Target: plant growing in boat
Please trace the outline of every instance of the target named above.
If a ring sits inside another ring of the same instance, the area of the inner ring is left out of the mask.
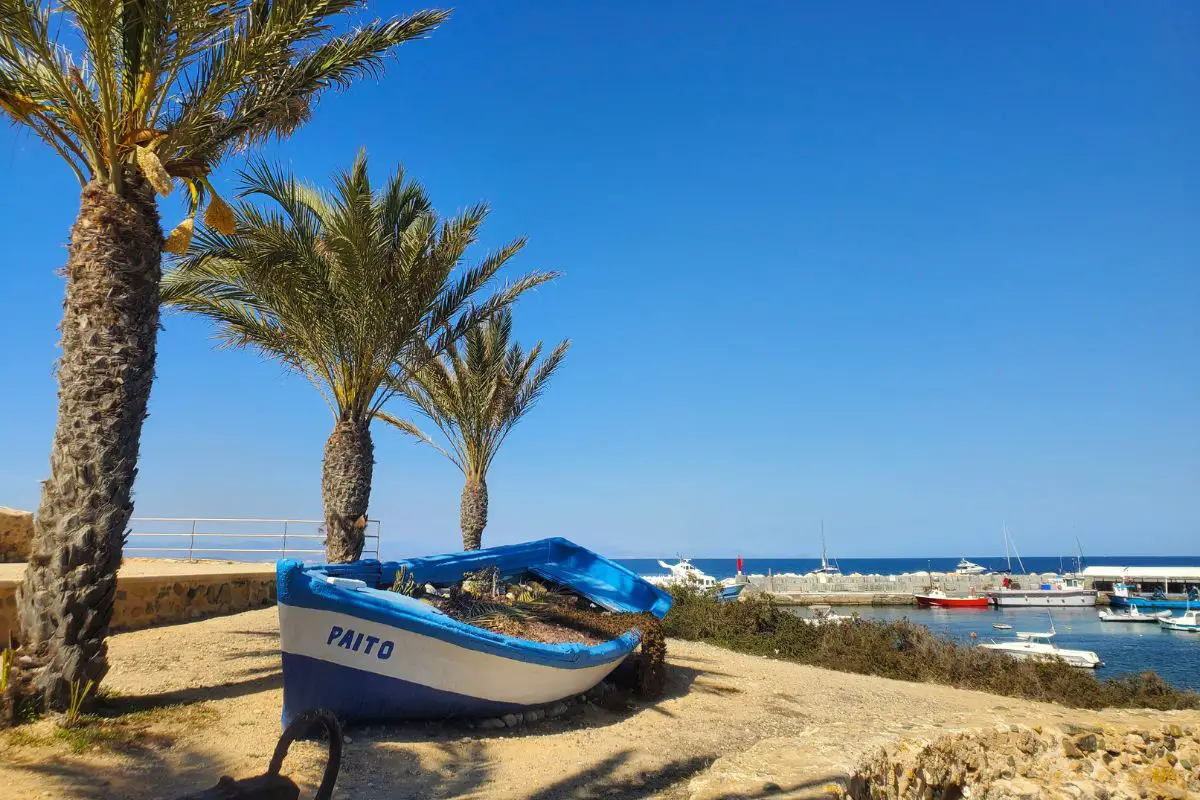
[[[543,342],[538,342],[527,354],[518,343],[512,341],[512,315],[506,308],[466,334],[464,349],[450,342],[443,357],[430,360],[407,381],[394,387],[441,431],[450,448],[443,448],[413,424],[387,413],[379,416],[401,431],[437,449],[461,470],[465,478],[460,504],[460,523],[464,550],[480,549],[488,515],[487,474],[501,446],[516,424],[532,409],[565,357],[571,343],[562,340],[539,364]]]
[[[325,445],[322,478],[327,562],[348,563],[361,557],[374,461],[370,424],[386,401],[424,365],[532,287],[554,278],[553,273],[535,272],[515,280],[476,302],[478,295],[524,245],[524,239],[515,239],[468,268],[459,268],[489,214],[486,205],[478,205],[448,220],[438,218],[423,187],[397,170],[381,188],[371,184],[366,153],[360,152],[350,169],[335,175],[329,193],[261,161],[242,173],[242,194],[270,201],[264,208],[245,201],[233,207],[234,231],[228,234],[207,230],[197,235],[189,252],[163,280],[164,301],[213,320],[225,346],[253,348],[308,378],[323,396],[333,416],[333,429]]]

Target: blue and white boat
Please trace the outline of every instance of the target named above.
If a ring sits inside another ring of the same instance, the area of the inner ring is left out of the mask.
[[[1163,617],[1158,620],[1159,624],[1163,629],[1198,633],[1200,630],[1200,610],[1194,609],[1187,609],[1184,614],[1177,616],[1171,616]]]
[[[1192,604],[1200,603],[1200,591],[1194,586],[1189,586],[1184,599],[1169,599],[1162,590],[1157,590],[1148,596],[1133,594],[1131,587],[1118,583],[1110,594],[1110,604],[1115,607],[1138,607],[1146,609],[1188,610]]]
[[[495,566],[503,579],[529,575],[576,592],[602,608],[614,612],[649,612],[662,619],[671,606],[671,596],[623,567],[565,539],[553,538],[515,545],[391,562],[367,560],[345,565],[307,566],[296,560],[282,559],[277,564],[278,602],[284,681],[283,722],[312,708],[325,708],[345,719],[449,718],[459,716],[494,716],[549,704],[587,691],[614,670],[640,643],[636,630],[597,645],[541,643],[500,634],[453,619],[430,604],[388,590],[401,566],[420,584],[447,585],[460,581],[464,574]]]

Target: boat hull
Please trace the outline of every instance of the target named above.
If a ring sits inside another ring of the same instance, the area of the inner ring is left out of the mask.
[[[923,607],[952,608],[987,608],[989,604],[987,596],[975,597],[943,597],[924,595],[914,595],[917,605]]]
[[[1071,666],[1083,669],[1096,669],[1103,666],[1103,662],[1098,659],[1094,653],[1087,651],[1063,650],[1033,643],[1021,642],[997,644],[984,644],[980,646],[986,649],[1006,654],[1018,660],[1052,662],[1060,659]]]
[[[1193,625],[1176,623],[1166,620],[1162,620],[1159,624],[1164,629],[1169,630],[1200,633],[1200,625]]]
[[[1114,594],[1109,596],[1111,605],[1115,607],[1137,607],[1141,609],[1186,610],[1195,603],[1184,600],[1158,600],[1142,597],[1128,597]]]
[[[1091,607],[1095,605],[1097,593],[1091,590],[1034,590],[1014,590],[990,592],[988,596],[994,605],[1002,607]]]
[[[1133,623],[1156,624],[1160,621],[1160,617],[1153,614],[1140,614],[1132,615],[1128,613],[1115,613],[1105,610],[1101,610],[1098,613],[1099,620],[1105,622],[1112,622],[1133,624]]]
[[[597,645],[540,643],[499,634],[455,620],[425,603],[374,587],[390,585],[401,565],[419,582],[450,583],[463,574],[494,564],[505,577],[529,572],[569,587],[609,611],[647,611],[661,618],[670,606],[670,597],[618,565],[560,538],[520,545],[398,562],[367,562],[307,569],[297,561],[281,560],[277,566],[280,631],[284,682],[283,723],[314,707],[328,709],[344,719],[434,719],[497,715],[550,704],[587,691],[613,671],[641,640],[636,630]]]

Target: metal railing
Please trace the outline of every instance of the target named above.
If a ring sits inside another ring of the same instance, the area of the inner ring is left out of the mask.
[[[186,518],[132,517],[124,553],[139,556],[189,559],[272,560],[279,557],[295,556],[310,561],[323,560],[325,535],[322,531],[324,524],[323,520],[236,518]],[[381,525],[379,520],[368,520],[363,557],[378,558]]]

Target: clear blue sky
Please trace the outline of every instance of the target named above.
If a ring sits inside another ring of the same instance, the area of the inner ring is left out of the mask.
[[[820,518],[838,557],[1001,553],[1004,520],[1025,554],[1071,552],[1076,534],[1089,553],[1198,553],[1200,520],[1200,6],[1192,2],[892,3],[466,3],[431,40],[404,47],[383,78],[321,102],[312,125],[270,153],[319,181],[365,146],[379,175],[402,161],[447,212],[484,198],[493,204],[488,245],[525,233],[532,241],[515,268],[561,268],[563,280],[520,303],[520,336],[576,342],[555,384],[497,460],[491,478],[491,544],[560,533],[616,555],[806,556],[818,553]],[[205,323],[167,316],[135,499],[141,516],[320,516],[319,460],[331,417],[313,389],[252,355],[213,351]],[[0,240],[4,241],[4,311],[0,315],[0,504],[35,507],[54,421],[54,361],[66,235],[78,205],[70,172],[26,134],[0,128]],[[383,520],[387,555],[455,548],[460,474],[439,455],[378,426],[372,515]],[[172,226],[180,210],[168,201],[163,213]],[[217,182],[232,189],[231,168]]]

